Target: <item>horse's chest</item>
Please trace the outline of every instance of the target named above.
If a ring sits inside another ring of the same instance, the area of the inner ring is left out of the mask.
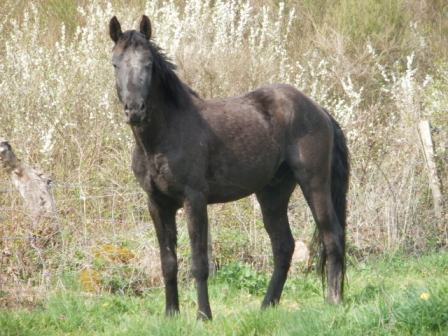
[[[176,181],[179,179],[176,177],[169,160],[165,155],[155,155],[145,159],[141,164],[134,165],[134,172],[141,185],[146,191],[150,191],[154,186],[163,193],[169,195],[178,191],[179,188]]]
[[[165,157],[161,156],[155,156],[151,162],[149,171],[151,180],[152,180],[160,191],[167,193],[176,187],[176,179],[174,173],[171,168],[168,161]]]

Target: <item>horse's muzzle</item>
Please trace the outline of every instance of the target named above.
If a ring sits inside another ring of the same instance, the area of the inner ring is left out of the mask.
[[[143,123],[145,119],[145,111],[143,110],[125,110],[125,122],[130,125],[139,125]]]

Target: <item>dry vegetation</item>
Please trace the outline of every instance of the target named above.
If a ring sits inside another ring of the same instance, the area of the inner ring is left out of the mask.
[[[33,235],[29,219],[23,210],[20,198],[4,173],[1,180],[0,265],[0,299],[13,288],[42,289],[65,287],[71,278],[89,282],[84,289],[129,290],[136,292],[159,283],[156,270],[158,263],[154,233],[145,206],[145,198],[130,172],[131,133],[123,122],[114,87],[107,27],[110,18],[117,14],[124,27],[134,27],[143,12],[152,19],[156,42],[174,59],[181,77],[204,97],[237,95],[266,83],[285,82],[293,84],[334,113],[348,135],[352,159],[352,175],[349,200],[348,234],[349,254],[354,257],[400,250],[410,252],[447,247],[447,211],[438,220],[434,215],[426,168],[417,131],[418,120],[427,119],[432,123],[438,173],[444,186],[448,183],[447,153],[448,117],[448,6],[443,0],[395,0],[365,1],[293,0],[282,2],[205,0],[171,1],[85,1],[53,0],[36,2],[5,0],[0,9],[0,136],[9,140],[21,159],[52,174],[62,230],[58,243],[42,252],[30,247],[29,237]],[[269,266],[270,246],[262,225],[259,210],[252,197],[235,203],[210,207],[210,218],[216,259],[222,264],[238,258],[262,268]],[[298,189],[290,206],[290,218],[296,238],[309,241],[314,223]],[[179,251],[182,271],[187,269],[189,250],[183,217],[179,213]]]

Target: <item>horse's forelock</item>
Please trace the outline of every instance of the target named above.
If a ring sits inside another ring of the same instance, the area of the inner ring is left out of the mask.
[[[132,31],[127,31],[122,34],[115,47],[115,50],[121,50],[123,51],[129,48],[135,48],[143,46],[148,46],[148,40],[144,38],[144,36],[140,33],[134,30],[130,30]]]

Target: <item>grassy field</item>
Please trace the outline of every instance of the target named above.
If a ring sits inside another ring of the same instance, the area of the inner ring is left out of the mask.
[[[155,289],[147,292],[141,297],[105,294],[101,295],[84,295],[74,287],[53,293],[41,304],[33,308],[10,311],[0,310],[0,335],[245,335],[446,335],[448,331],[448,251],[418,257],[400,256],[370,260],[350,266],[348,274],[348,284],[345,303],[337,308],[323,303],[320,284],[316,275],[292,274],[287,283],[281,304],[278,308],[260,311],[259,306],[265,286],[266,277],[241,264],[235,264],[222,269],[211,281],[211,300],[215,318],[212,322],[195,321],[195,291],[190,281],[181,285],[181,315],[174,318],[163,317],[164,302],[162,289]]]

